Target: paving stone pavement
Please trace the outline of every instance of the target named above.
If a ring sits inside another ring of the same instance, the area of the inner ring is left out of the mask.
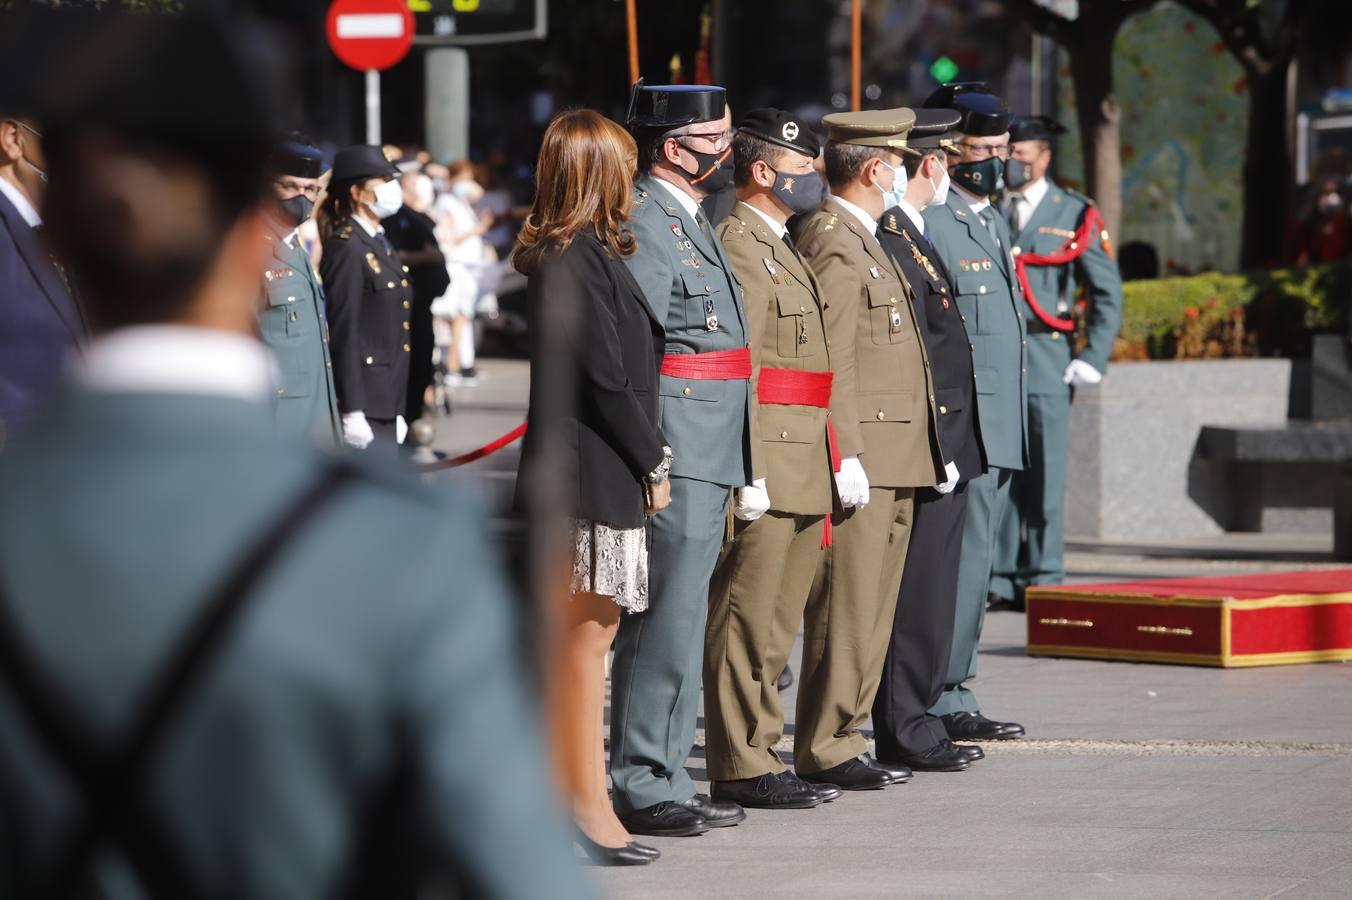
[[[1026,657],[1022,650],[1025,624],[1022,614],[998,613],[988,617],[975,688],[986,713],[1026,724],[1027,741],[985,744],[987,758],[963,773],[918,774],[912,782],[876,792],[852,793],[812,811],[750,811],[744,824],[687,839],[646,838],[664,857],[646,868],[593,870],[599,890],[610,898],[870,898],[921,897],[1153,898],[1352,898],[1352,664],[1331,664],[1232,670]],[[1322,540],[1246,535],[1157,548],[1073,543],[1068,559],[1072,578],[1093,580],[1267,570],[1331,564]],[[525,377],[522,363],[487,361],[484,386],[466,392],[454,417],[438,422],[438,447],[460,452],[507,431],[522,419]],[[490,499],[506,496],[515,459],[509,456],[465,476],[480,481]],[[705,777],[699,746],[688,765],[697,780]],[[791,714],[795,694],[791,688],[783,700]]]

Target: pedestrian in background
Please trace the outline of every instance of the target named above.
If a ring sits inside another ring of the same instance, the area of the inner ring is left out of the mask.
[[[450,375],[450,384],[471,386],[477,383],[474,325],[480,289],[480,279],[486,264],[484,235],[492,226],[492,214],[486,210],[476,210],[475,203],[483,196],[483,188],[473,179],[473,169],[467,161],[460,161],[449,166],[447,190],[438,200],[437,207],[439,223],[438,239],[447,260],[447,268],[451,281],[444,295],[434,303],[433,314],[451,322],[451,335],[445,364]]]
[[[358,145],[339,150],[335,157],[329,188],[320,209],[319,223],[323,249],[320,270],[328,297],[334,372],[345,443],[360,450],[377,440],[389,456],[403,440],[406,427],[405,410],[411,349],[410,320],[413,292],[398,256],[384,233],[381,220],[397,213],[402,204],[402,190],[397,179],[400,174],[376,146]]]
[[[623,611],[638,614],[649,607],[648,550],[644,529],[646,517],[665,508],[670,499],[671,452],[658,425],[658,368],[665,335],[622,260],[637,249],[633,234],[627,230],[636,153],[633,139],[621,127],[592,111],[580,110],[558,115],[545,131],[537,172],[537,198],[520,238],[515,264],[528,278],[532,373],[528,431],[521,461],[522,491],[544,478],[562,487],[571,520],[572,555],[569,594],[558,621],[553,675],[547,681],[557,766],[580,831],[579,842],[594,861],[606,865],[646,865],[658,852],[633,841],[613,810],[607,793],[601,728],[605,691],[605,657],[615,637]],[[544,398],[561,377],[572,387],[569,410],[557,410]],[[555,446],[561,458],[542,452],[544,446]]]

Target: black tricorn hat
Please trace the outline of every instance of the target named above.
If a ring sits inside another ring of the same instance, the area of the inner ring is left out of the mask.
[[[276,175],[287,175],[304,178],[317,178],[323,173],[323,156],[320,150],[299,134],[292,134],[284,141],[275,147],[269,161],[269,170]]]
[[[752,135],[766,141],[815,158],[820,154],[820,143],[814,132],[790,112],[774,108],[760,108],[747,112],[737,123],[737,131]]]
[[[988,85],[983,82],[948,83],[935,91],[923,102],[926,108],[945,108],[958,110],[960,120],[954,129],[960,133],[976,137],[1001,135],[1009,130],[1011,116],[1004,101],[990,91]]]
[[[625,123],[630,130],[645,129],[671,130],[697,122],[718,120],[724,116],[726,104],[726,91],[722,87],[706,85],[659,85],[647,86],[641,78],[633,85]]]
[[[1010,143],[1035,140],[1051,142],[1059,135],[1067,133],[1068,129],[1050,117],[1037,115],[1039,116],[1018,116],[1010,125]]]
[[[355,145],[340,149],[335,155],[331,179],[332,184],[368,178],[394,179],[400,176],[400,171],[386,159],[380,147],[372,145]]]

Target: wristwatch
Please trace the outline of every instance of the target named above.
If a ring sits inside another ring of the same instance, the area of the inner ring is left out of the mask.
[[[673,458],[672,452],[670,446],[664,446],[663,450],[664,456],[663,460],[653,471],[646,475],[644,479],[647,484],[652,485],[660,485],[668,480]]]

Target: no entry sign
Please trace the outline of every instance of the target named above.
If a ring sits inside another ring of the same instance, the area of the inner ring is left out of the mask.
[[[329,45],[340,61],[353,68],[366,71],[379,71],[389,68],[402,60],[410,48],[415,32],[414,18],[405,0],[334,0],[327,13],[327,34]]]

